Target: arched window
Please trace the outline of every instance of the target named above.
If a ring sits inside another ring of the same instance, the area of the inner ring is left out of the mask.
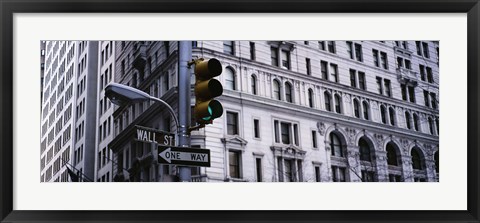
[[[230,68],[226,68],[224,73],[225,77],[225,88],[231,90],[236,90],[235,85],[236,85],[235,80],[235,76],[234,71]]]
[[[417,114],[413,114],[414,127],[415,131],[419,131],[419,118]]]
[[[407,129],[411,129],[411,118],[410,113],[406,111],[405,113],[405,117],[406,125]]]
[[[341,109],[341,97],[337,94],[335,94],[335,112],[340,114],[342,112]]]
[[[289,102],[293,102],[292,93],[292,87],[290,83],[286,82],[285,85],[285,93],[286,101]]]
[[[359,103],[357,99],[355,99],[353,100],[354,104],[354,113],[355,117],[360,118],[360,107]]]
[[[325,105],[325,109],[328,111],[332,111],[331,100],[331,96],[328,92],[324,92]]]
[[[257,95],[257,83],[256,76],[252,74],[251,77],[251,90],[252,94]]]
[[[428,119],[429,126],[430,134],[434,135],[434,125],[433,120],[430,116]]]
[[[395,112],[394,108],[390,107],[389,109],[389,113],[390,123],[392,126],[395,126]]]
[[[380,109],[381,111],[381,116],[382,122],[383,124],[387,124],[386,115],[386,110],[385,106],[381,105]]]
[[[308,103],[309,107],[313,108],[314,104],[313,103],[313,91],[314,90],[310,89],[308,91]]]
[[[438,135],[439,133],[439,118],[436,118],[435,121],[437,132]]]
[[[274,80],[273,83],[273,97],[278,100],[281,100],[280,88],[280,84],[278,80]]]
[[[421,155],[421,151],[416,147],[411,150],[412,164],[413,169],[419,170],[423,170],[424,165],[423,164],[423,159]]]
[[[344,157],[343,148],[343,146],[339,137],[337,134],[332,132],[330,135],[330,139],[331,155],[334,156],[340,157]]]
[[[398,160],[396,150],[392,142],[388,143],[386,148],[387,154],[387,161],[388,165],[397,166],[398,166]]]
[[[369,120],[369,106],[367,102],[365,101],[363,101],[363,116],[365,120]]]
[[[360,156],[360,160],[365,161],[371,162],[371,149],[367,141],[362,137],[361,139],[360,137],[359,144]]]
[[[436,173],[439,173],[439,151],[436,151],[434,155],[435,167]]]

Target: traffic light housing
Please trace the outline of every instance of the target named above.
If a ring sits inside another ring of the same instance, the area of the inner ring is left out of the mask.
[[[197,123],[202,124],[211,124],[214,119],[220,117],[223,113],[223,107],[221,103],[213,98],[222,95],[223,91],[223,87],[221,83],[217,80],[212,78],[220,75],[222,72],[222,67],[220,61],[214,58],[207,60],[200,59],[195,61],[195,67],[194,71],[196,79],[194,91],[195,91],[196,103],[194,109],[195,118]]]

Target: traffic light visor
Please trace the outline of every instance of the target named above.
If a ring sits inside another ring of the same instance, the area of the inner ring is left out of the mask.
[[[202,61],[196,64],[195,69],[195,73],[199,78],[204,80],[212,78],[218,76],[222,73],[222,66],[219,60],[213,58],[205,61]]]
[[[221,83],[217,80],[215,79],[211,79],[209,80],[203,81],[199,81],[195,88],[195,95],[198,97],[207,99],[220,96],[223,92],[223,87]]]

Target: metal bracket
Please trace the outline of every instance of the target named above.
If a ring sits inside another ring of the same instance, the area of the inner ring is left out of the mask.
[[[191,61],[187,62],[187,67],[190,69],[193,64],[196,64],[202,61],[204,61],[204,58],[198,58],[196,59],[192,59]]]
[[[188,128],[188,133],[190,133],[190,132],[198,129],[206,127],[205,126],[205,124],[201,124],[199,125],[198,125],[191,127]]]

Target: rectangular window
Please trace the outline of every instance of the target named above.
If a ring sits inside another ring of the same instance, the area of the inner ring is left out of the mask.
[[[277,66],[277,67],[279,66],[278,61],[279,63],[278,58],[278,48],[274,47],[271,47],[271,65],[273,66]]]
[[[381,64],[384,69],[388,69],[388,67],[387,54],[384,52],[380,52],[380,56]]]
[[[250,60],[254,60],[256,59],[255,50],[255,43],[253,42],[248,43],[250,44]]]
[[[361,172],[362,182],[373,182],[374,180],[374,173],[375,172],[371,171],[362,170]]]
[[[377,76],[376,79],[378,92],[379,94],[383,94],[383,91],[382,78]]]
[[[164,41],[164,45],[167,58],[170,54],[170,42],[168,41]]]
[[[332,166],[332,178],[333,182],[345,182],[346,180],[345,173],[345,169],[344,167]]]
[[[299,145],[298,130],[298,126],[297,124],[293,124],[293,136],[294,144],[298,146]]]
[[[274,123],[274,132],[275,142],[278,143],[279,143],[279,124],[277,120],[275,120]]]
[[[361,62],[363,61],[363,57],[362,46],[359,44],[355,43],[355,54],[356,60]]]
[[[386,79],[384,79],[384,83],[385,93],[386,96],[391,97],[391,89],[390,80]]]
[[[421,43],[420,41],[415,41],[416,45],[417,53],[417,55],[422,56]]]
[[[328,51],[331,53],[336,53],[336,50],[335,41],[328,41]]]
[[[429,50],[428,43],[424,42],[422,42],[423,51],[423,55],[424,57],[429,58]]]
[[[430,93],[431,99],[431,104],[433,109],[437,109],[436,96],[436,94],[432,92]]]
[[[224,53],[232,55],[234,55],[234,41],[223,41],[223,45]]]
[[[408,86],[409,98],[410,102],[415,103],[415,90],[413,86]]]
[[[405,100],[406,102],[407,98],[407,89],[405,84],[401,84],[401,90],[402,96],[402,100]]]
[[[291,124],[282,122],[281,125],[281,139],[283,144],[289,144],[291,143],[290,136]]]
[[[285,182],[294,182],[295,180],[294,173],[295,173],[293,168],[294,168],[293,160],[284,160],[284,168]]]
[[[256,165],[256,174],[257,182],[261,182],[263,181],[262,172],[262,162],[261,158],[257,158],[255,159]]]
[[[350,57],[350,59],[354,59],[353,43],[349,41],[345,42],[347,43],[347,51]]]
[[[428,67],[426,67],[426,69],[427,79],[428,83],[434,83],[433,75],[432,70],[432,68]]]
[[[411,69],[411,64],[410,60],[406,60],[405,58],[405,68],[410,69]]]
[[[238,114],[236,113],[231,112],[227,112],[227,134],[230,135],[238,135]]]
[[[378,67],[380,66],[379,61],[379,55],[378,50],[372,49],[373,58],[374,64],[377,68]]]
[[[316,131],[312,131],[312,144],[313,148],[317,148],[317,136]]]
[[[321,68],[322,79],[328,80],[328,63],[326,61],[322,61],[320,62]]]
[[[425,66],[420,64],[419,66],[420,76],[422,81],[425,81],[426,80],[425,75]]]
[[[403,66],[403,58],[399,57],[397,57],[397,68],[402,68]]]
[[[238,151],[231,151],[230,149],[229,154],[229,169],[230,177],[233,178],[241,178],[240,171],[240,152]]]
[[[358,72],[359,88],[363,90],[366,90],[365,75],[366,74],[362,72]]]
[[[282,67],[288,69],[290,69],[290,52],[286,50],[282,50],[281,52],[282,58]]]
[[[351,87],[357,88],[356,87],[356,71],[352,69],[350,69],[350,79]]]
[[[260,130],[259,121],[258,119],[254,119],[254,137],[256,138],[260,138]]]
[[[314,168],[315,174],[315,178],[316,182],[321,182],[320,172],[320,168],[319,166],[315,166]]]
[[[335,64],[330,64],[331,75],[334,81],[337,82],[338,82],[338,72],[337,65]]]
[[[321,50],[325,50],[325,41],[318,41],[320,51]]]
[[[430,106],[429,97],[429,92],[425,90],[423,91],[424,97],[424,102],[425,106],[429,107]]]
[[[308,58],[306,58],[306,69],[307,75],[311,75],[311,68],[310,59]]]

